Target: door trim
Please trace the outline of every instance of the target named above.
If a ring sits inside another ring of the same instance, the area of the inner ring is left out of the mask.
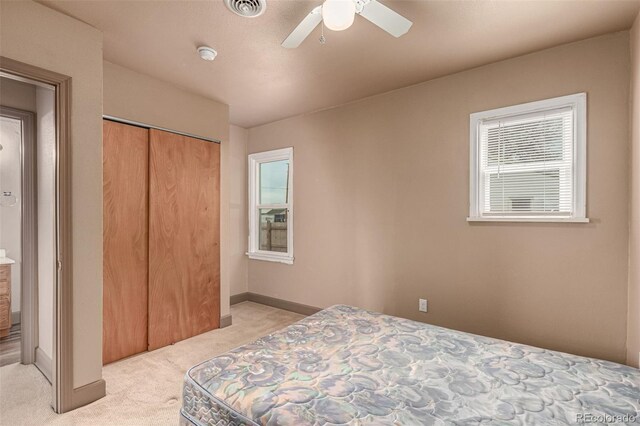
[[[33,112],[2,106],[0,106],[0,116],[18,120],[22,123],[21,158],[21,210],[21,254],[22,276],[20,288],[21,298],[20,308],[21,336],[21,364],[31,364],[35,362],[35,350],[38,340],[38,300],[37,245],[37,179],[35,132],[35,116]]]
[[[72,269],[71,152],[71,77],[0,56],[0,71],[19,77],[44,83],[54,86],[56,90],[56,231],[57,273],[54,292],[53,347],[51,375],[52,381],[52,408],[59,413],[65,412],[77,407],[74,400],[73,377],[73,311],[72,296],[73,292]],[[76,398],[79,404],[82,398]]]

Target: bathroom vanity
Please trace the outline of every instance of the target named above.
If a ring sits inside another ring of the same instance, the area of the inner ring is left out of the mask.
[[[11,265],[16,262],[10,258],[0,257],[0,338],[8,336],[12,324],[11,315]]]

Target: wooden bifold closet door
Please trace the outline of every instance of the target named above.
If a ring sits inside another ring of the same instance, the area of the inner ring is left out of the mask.
[[[220,311],[220,254],[219,237],[220,205],[219,192],[220,148],[218,144],[167,132],[151,129],[150,134],[149,248],[149,350],[158,348],[219,327]]]
[[[103,360],[104,364],[147,350],[147,339],[148,253],[148,130],[105,120],[103,124]]]

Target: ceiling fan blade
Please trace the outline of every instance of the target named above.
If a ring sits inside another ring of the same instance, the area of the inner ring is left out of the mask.
[[[413,23],[396,12],[375,0],[371,0],[363,5],[360,15],[387,32],[396,37],[399,37],[407,33]]]
[[[322,20],[321,6],[318,6],[311,11],[293,31],[283,42],[282,46],[286,48],[296,48],[303,42]]]

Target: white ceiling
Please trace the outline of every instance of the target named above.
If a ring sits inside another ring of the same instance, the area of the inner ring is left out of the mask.
[[[104,32],[104,58],[109,61],[177,85],[194,92],[230,105],[232,123],[248,127],[341,104],[466,69],[561,44],[629,28],[640,8],[640,0],[556,1],[532,0],[488,1],[380,0],[415,23],[407,35],[396,39],[358,16],[352,28],[342,32],[325,31],[326,45],[319,44],[320,27],[297,49],[284,49],[279,45],[314,6],[321,4],[321,0],[269,0],[265,15],[252,19],[239,17],[228,11],[221,0],[193,1],[186,0],[158,1],[139,0],[129,1],[62,1],[40,0],[46,5],[98,28]],[[210,45],[220,53],[214,62],[200,61],[195,48],[202,44]]]

